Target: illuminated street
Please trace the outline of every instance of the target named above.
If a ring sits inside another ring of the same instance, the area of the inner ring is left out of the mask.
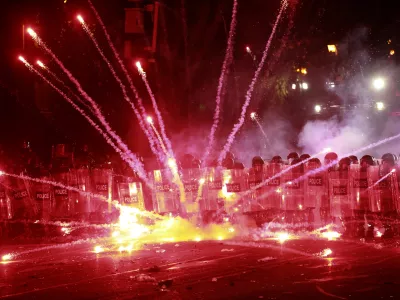
[[[78,244],[9,246],[1,247],[2,252],[27,252],[16,259],[1,263],[0,298],[27,299],[107,299],[111,298],[126,299],[304,299],[389,299],[395,298],[400,284],[398,274],[400,252],[397,240],[384,243],[373,243],[309,240],[287,240],[282,246],[276,241],[250,242],[240,241],[220,242],[200,242],[147,245],[143,249],[130,254],[110,253],[93,253],[93,242],[83,242]]]

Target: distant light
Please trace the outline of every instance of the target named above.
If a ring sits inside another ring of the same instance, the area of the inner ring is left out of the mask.
[[[292,89],[295,90],[296,88],[296,84],[294,82],[292,85]]]
[[[380,111],[384,110],[385,108],[385,106],[383,102],[377,102],[376,105],[376,109]]]
[[[332,53],[336,53],[337,55],[337,49],[336,45],[327,45],[328,49],[328,52]]]
[[[385,84],[384,80],[381,78],[377,78],[373,80],[373,85],[376,90],[380,90],[384,88]]]
[[[300,72],[305,75],[307,74],[307,69],[305,68],[301,68],[301,71]]]
[[[254,112],[253,111],[250,115],[251,119],[253,119],[253,121],[256,117],[256,113]]]
[[[37,66],[38,64],[41,68],[45,69],[45,65],[39,60],[37,60],[36,64],[37,62]]]
[[[153,120],[152,117],[148,116],[147,117],[146,119],[149,124],[153,124]]]
[[[395,51],[394,50],[390,50],[390,55],[394,55],[395,53]]]
[[[329,82],[327,83],[329,86],[329,88],[335,88],[335,83],[333,82]]]
[[[322,109],[320,105],[315,105],[314,109],[316,113],[320,113]]]
[[[308,83],[304,83],[306,82],[302,83],[302,87],[304,90],[308,90]]]
[[[77,17],[78,21],[82,24],[84,23],[84,20],[81,15],[78,15]]]

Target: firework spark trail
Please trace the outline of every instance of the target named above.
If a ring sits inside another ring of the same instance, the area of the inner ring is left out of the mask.
[[[287,6],[286,0],[283,0],[281,4],[280,10],[274,25],[270,36],[268,40],[261,60],[255,73],[245,97],[246,99],[242,109],[240,117],[238,123],[235,124],[232,131],[229,136],[225,145],[219,156],[218,160],[218,164],[220,165],[226,154],[230,149],[234,141],[236,135],[244,123],[245,119],[246,112],[251,100],[253,91],[257,80],[265,63],[270,46],[283,12]]]
[[[80,93],[92,106],[98,119],[105,128],[112,138],[114,138],[118,145],[123,151],[127,153],[137,166],[143,169],[141,162],[138,159],[129,149],[127,146],[115,132],[111,128],[107,121],[105,119],[101,111],[95,101],[84,91],[82,87],[78,81],[51,50],[31,28],[28,28],[27,32],[38,44],[40,46],[49,54],[64,72],[68,77],[75,85]],[[141,174],[145,176],[145,173]]]
[[[84,30],[87,34],[95,46],[97,50],[108,67],[115,79],[119,85],[122,91],[124,99],[130,104],[139,122],[139,125],[146,135],[149,141],[150,147],[154,154],[160,159],[162,159],[154,145],[154,140],[145,126],[142,118],[139,112],[132,101],[130,100],[125,87],[121,80],[118,76],[110,61],[109,61],[100,47],[94,35],[90,30],[86,24],[81,16],[78,16],[78,19],[82,26]]]
[[[171,143],[166,133],[165,128],[165,127],[161,113],[158,108],[158,106],[153,92],[146,77],[146,75],[142,67],[141,66],[140,62],[137,62],[137,67],[143,81],[150,96],[155,113],[157,117],[157,120],[161,130],[161,135],[168,149],[168,153],[171,157],[175,157],[174,156]],[[154,125],[152,122],[151,125],[155,131],[155,129]],[[162,139],[160,139],[160,142],[162,142]],[[162,146],[163,148],[163,144],[161,144]]]
[[[202,159],[203,167],[214,145],[214,140],[216,131],[219,124],[220,118],[220,114],[221,108],[220,108],[222,96],[224,81],[226,79],[228,70],[233,58],[233,49],[234,39],[236,31],[235,32],[237,21],[236,23],[237,7],[238,3],[237,0],[234,0],[231,23],[230,25],[229,36],[227,43],[227,49],[225,55],[224,61],[222,67],[217,90],[216,102],[216,106],[213,119],[213,123],[211,129],[208,139],[208,144],[205,151],[204,155]]]
[[[64,83],[55,73],[50,70],[48,66],[44,65],[39,59],[37,62],[37,66],[38,65],[49,74],[50,74],[52,78],[62,85],[63,88],[67,89],[70,94],[79,102],[92,112],[94,115],[95,113],[92,107],[82,99],[77,94],[73,92],[71,88]]]
[[[83,116],[87,119],[87,120],[105,139],[109,145],[113,147],[116,152],[120,154],[121,158],[128,163],[128,164],[134,171],[137,170],[138,174],[146,183],[148,185],[146,174],[144,168],[140,162],[136,157],[136,161],[131,157],[120,149],[115,144],[109,137],[91,118],[64,93],[53,84],[22,57],[19,58],[29,70],[35,73],[39,76],[48,84],[55,90],[69,103]]]
[[[400,138],[400,134],[390,137],[386,138],[380,141],[370,144],[359,149],[341,156],[337,159],[326,165],[316,169],[308,171],[303,175],[292,181],[291,180],[292,184],[298,182],[303,181],[309,177],[310,175],[314,175],[324,171],[337,164],[341,158],[350,156],[351,155],[355,155],[363,152],[370,149],[381,145],[396,139]],[[259,188],[266,184],[271,180],[281,175],[282,172],[278,174],[267,179],[260,184],[253,188],[254,189]],[[260,196],[262,198],[266,197],[273,192],[267,192]],[[299,165],[304,163],[311,158],[303,161],[299,163],[290,167],[300,166]],[[250,190],[242,195],[247,195],[250,191]]]
[[[98,22],[101,27],[109,45],[113,53],[115,58],[119,64],[128,82],[130,88],[135,96],[138,103],[139,108],[142,115],[141,114],[142,123],[144,118],[146,118],[147,114],[142,102],[142,100],[137,90],[134,85],[132,80],[128,72],[113,43],[105,25],[101,18],[99,14],[90,0],[87,0]],[[149,139],[150,143],[155,140],[155,137],[151,131],[149,133],[151,136],[151,140]],[[129,103],[133,109],[134,103]],[[137,115],[138,119],[141,115]]]
[[[266,133],[262,127],[257,117],[258,116],[254,116],[252,119],[255,121],[259,128],[265,138],[268,145],[269,147],[270,145],[270,141],[267,134]]]

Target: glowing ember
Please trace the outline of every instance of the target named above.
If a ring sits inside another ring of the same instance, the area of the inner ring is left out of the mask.
[[[256,113],[254,112],[253,111],[250,115],[251,119],[253,119],[253,121],[256,117]]]
[[[40,60],[37,60],[36,64],[37,62],[37,66],[38,65],[42,68],[43,68],[44,70],[45,66]]]
[[[78,21],[82,24],[84,23],[84,21],[81,15],[78,15],[77,17]]]
[[[23,58],[25,57],[19,56],[18,59],[24,63],[27,63],[25,59]]]
[[[327,248],[328,249],[325,249],[320,253],[321,257],[327,257],[333,253],[331,249]]]
[[[202,186],[205,182],[205,178],[201,178],[199,181],[199,182]]]
[[[149,124],[153,124],[153,120],[152,117],[148,116],[146,119]]]
[[[61,230],[63,232],[67,235],[71,233],[71,229],[67,227],[62,227]]]
[[[247,53],[251,53],[251,49],[247,46],[246,47],[246,51]]]
[[[104,252],[104,248],[103,247],[98,245],[99,246],[95,246],[93,252],[97,254],[103,252]]]
[[[330,240],[335,240],[339,238],[340,238],[341,234],[335,231],[326,231],[321,234],[322,237],[327,239]]]
[[[12,254],[7,254],[2,256],[2,261],[8,261],[12,259],[13,258]]]
[[[377,231],[376,232],[376,237],[382,237],[383,234],[381,233],[383,232]]]
[[[31,37],[35,39],[36,37],[37,39],[37,34],[36,33],[33,29],[29,28],[28,27],[27,32]]]

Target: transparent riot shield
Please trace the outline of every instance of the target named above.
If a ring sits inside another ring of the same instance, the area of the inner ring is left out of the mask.
[[[170,213],[178,213],[180,205],[179,196],[179,191],[175,184],[173,184],[171,172],[167,169],[163,169],[161,170],[153,170],[151,178],[153,178],[153,194],[152,192],[153,200],[153,206],[156,212],[161,214]]]
[[[73,204],[74,216],[81,220],[85,220],[88,218],[90,211],[90,197],[88,193],[89,191],[89,185],[90,181],[89,174],[89,169],[75,169],[70,171],[70,177],[69,179],[71,186],[83,192],[71,191],[69,195],[72,198],[70,199]]]
[[[353,163],[350,167],[350,194],[352,206],[355,211],[359,211],[366,212],[369,210],[369,198],[368,179],[367,168],[361,168],[361,166]]]
[[[93,194],[90,201],[90,212],[102,214],[107,213],[111,213],[112,209],[112,182],[113,184],[112,169],[102,169],[96,168],[91,171],[90,175],[91,179],[91,191]]]
[[[11,219],[13,216],[11,204],[11,201],[9,193],[7,191],[10,189],[9,182],[5,177],[0,175],[0,221]]]
[[[201,210],[205,212],[215,212],[221,209],[224,205],[224,200],[222,196],[222,177],[221,170],[217,168],[210,168],[212,167],[208,168],[207,167],[205,179],[206,182],[203,188],[203,193],[204,195],[201,207]]]
[[[35,220],[49,221],[51,216],[52,201],[51,188],[50,184],[32,181],[30,184],[30,192],[35,202],[36,210]],[[47,177],[43,177],[39,179],[48,180],[51,178]]]
[[[320,225],[328,223],[326,212],[329,211],[328,191],[327,174],[325,171],[315,173],[315,170],[321,166],[311,162],[306,164],[305,169],[305,174],[308,174],[304,181],[305,187],[304,207],[309,211],[309,215],[308,220],[315,225]]]
[[[199,204],[201,200],[202,196],[202,189],[200,189],[200,184],[201,170],[198,168],[193,168],[191,169],[183,169],[181,175],[181,179],[184,186],[185,196],[185,202],[181,204],[181,209],[186,213],[192,214],[195,213],[199,213],[200,207],[199,209]]]
[[[306,211],[304,205],[304,197],[305,193],[304,184],[304,180],[299,179],[305,173],[299,172],[294,168],[287,172],[282,176],[284,183],[282,202],[282,208],[285,212],[285,219],[286,223],[293,223],[298,225],[305,222],[306,216]]]
[[[36,215],[36,206],[34,202],[31,197],[29,190],[29,184],[25,180],[17,178],[10,178],[11,196],[11,208],[13,212],[13,218],[18,220],[25,219],[33,219]]]
[[[117,183],[118,195],[120,204],[125,206],[134,207],[141,210],[145,210],[144,196],[142,184],[139,180],[136,180],[132,178],[127,178],[122,182]]]
[[[248,181],[248,175],[245,170],[239,169],[230,169],[228,170],[222,170],[222,192],[221,196],[224,200],[224,208],[225,212],[230,213],[239,212],[243,212],[243,204],[244,202],[243,195],[248,189],[247,185]]]
[[[368,183],[371,191],[370,200],[370,208],[372,212],[386,214],[393,214],[397,209],[398,197],[399,193],[398,192],[397,177],[396,172],[391,172],[391,170],[385,170],[380,166],[372,166],[368,168]]]
[[[264,186],[260,186],[264,179],[264,168],[259,167],[257,168],[250,168],[248,173],[249,199],[245,204],[244,211],[247,212],[258,212],[267,210],[267,208],[263,206],[263,200],[267,197],[263,195],[268,191]]]
[[[282,164],[276,163],[269,163],[264,165],[264,170],[265,178],[264,176],[265,187],[265,191],[259,200],[260,205],[262,205],[265,209],[270,210],[275,214],[277,214],[281,211],[282,207],[283,193],[282,185],[283,185],[282,177],[280,174],[286,166]]]
[[[329,181],[330,208],[330,214],[333,218],[342,220],[349,219],[353,217],[353,210],[350,191],[350,185],[349,170],[342,171],[336,170],[328,173]]]
[[[53,199],[53,203],[52,216],[56,219],[60,219],[69,218],[73,215],[74,209],[74,204],[71,197],[72,192],[65,188],[57,186],[52,186]],[[69,172],[64,172],[53,175],[54,181],[63,184],[61,185],[69,186],[71,185],[70,178],[71,177]]]

